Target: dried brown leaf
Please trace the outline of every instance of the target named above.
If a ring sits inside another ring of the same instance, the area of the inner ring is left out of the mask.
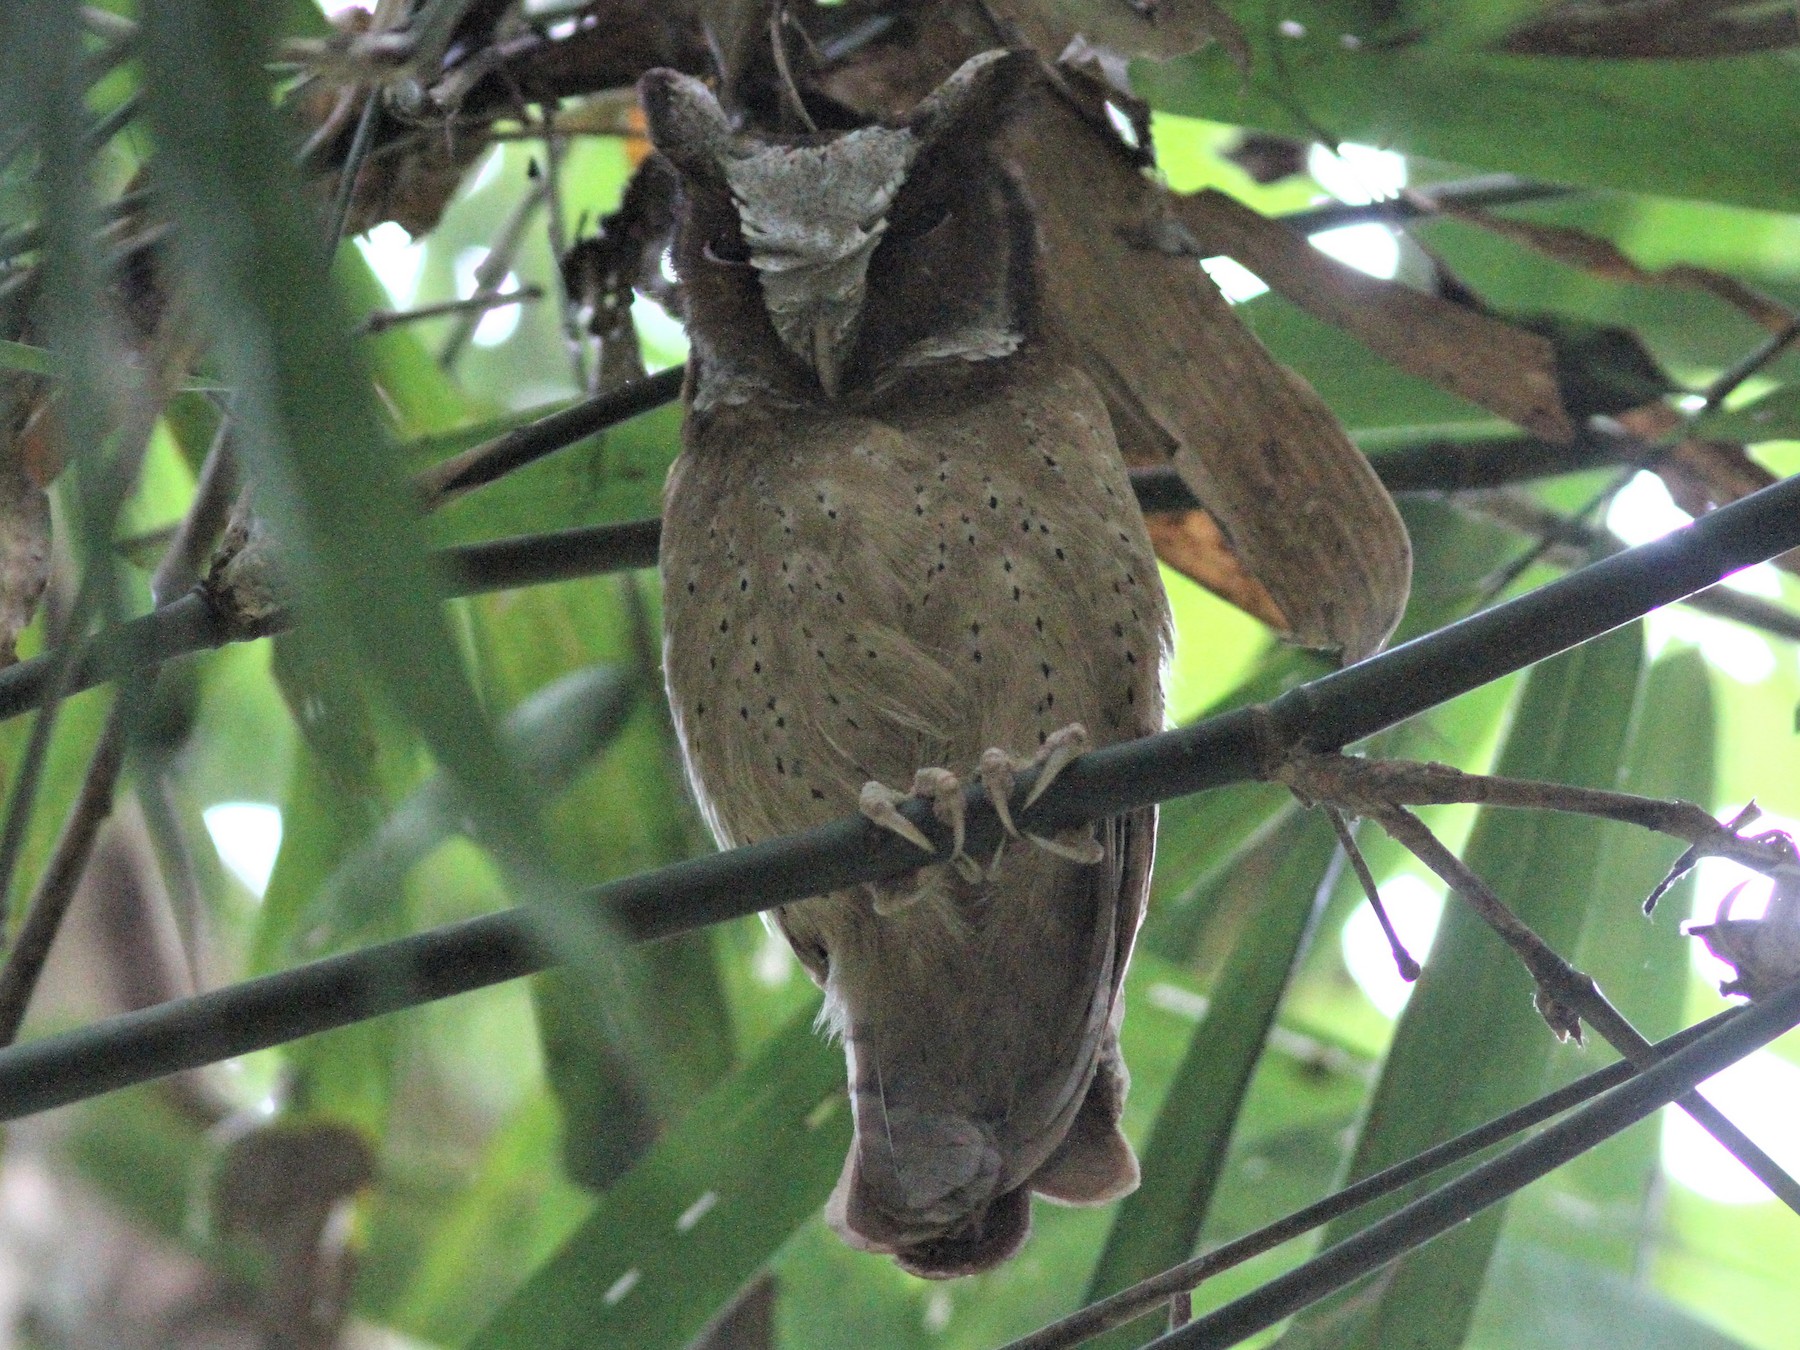
[[[1770,6],[1753,0],[1737,5],[1689,0],[1643,0],[1610,5],[1557,5],[1508,34],[1497,49],[1512,54],[1594,59],[1687,60],[1717,58],[1800,46],[1800,22],[1791,5]]]
[[[1687,438],[1677,443],[1654,467],[1678,506],[1697,517],[1776,482],[1776,476],[1751,458],[1742,444]],[[1772,560],[1774,565],[1800,577],[1800,550],[1793,550]]]
[[[1789,309],[1723,272],[1692,264],[1677,264],[1661,269],[1648,269],[1635,262],[1609,240],[1578,228],[1500,217],[1487,212],[1451,208],[1449,214],[1568,265],[1605,279],[1640,284],[1677,286],[1705,291],[1738,309],[1753,322],[1773,333],[1783,332],[1795,319]]]
[[[1378,651],[1403,611],[1410,584],[1410,545],[1392,501],[1328,408],[1304,382],[1273,360],[1191,259],[1144,246],[1144,222],[1165,212],[1168,193],[1139,173],[1103,132],[1046,91],[1024,108],[1008,143],[1036,209],[1047,256],[1045,299],[1074,354],[1102,388],[1129,463],[1172,463],[1216,521],[1242,568],[1224,568],[1215,549],[1186,550],[1166,560],[1207,586],[1222,581],[1222,593],[1304,645],[1340,650],[1351,661]],[[1192,545],[1195,526],[1175,538]]]
[[[1410,544],[1392,500],[1327,407],[1305,383],[1281,366],[1240,322],[1194,260],[1143,247],[1144,221],[1166,212],[1166,191],[1146,178],[1110,131],[1048,90],[1039,90],[1020,109],[1009,139],[1010,156],[1036,211],[1046,258],[1046,320],[1103,392],[1128,463],[1176,467],[1218,526],[1218,540],[1208,539],[1208,524],[1190,520],[1162,530],[1163,559],[1306,645],[1341,651],[1352,660],[1377,650],[1403,612],[1410,584]],[[968,56],[995,42],[994,28],[973,0],[942,0],[919,13],[916,44],[877,44],[822,73],[821,85],[832,97],[871,116],[900,116]]]
[[[212,1186],[212,1224],[219,1238],[254,1255],[258,1274],[255,1297],[257,1316],[272,1344],[291,1346],[296,1350],[328,1350],[337,1345],[348,1311],[355,1256],[333,1218],[338,1207],[376,1179],[375,1160],[370,1146],[356,1130],[336,1123],[279,1121],[254,1128],[227,1144]]]
[[[1165,563],[1281,633],[1290,632],[1293,626],[1263,585],[1244,567],[1216,522],[1205,511],[1190,511],[1177,514],[1158,513],[1146,517],[1146,524],[1158,557]]]
[[[1297,233],[1212,189],[1174,200],[1175,217],[1205,254],[1227,254],[1261,277],[1270,287],[1317,318],[1343,330],[1398,367],[1438,385],[1546,439],[1567,443],[1575,434],[1559,395],[1553,346],[1544,338],[1440,297],[1361,273],[1326,256]]]

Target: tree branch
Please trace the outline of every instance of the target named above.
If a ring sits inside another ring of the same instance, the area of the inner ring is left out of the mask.
[[[1284,754],[1337,749],[1624,623],[1800,543],[1800,477],[1757,492],[1663,538],[1620,554],[1414,641],[1289,691],[1268,704],[1234,710],[1183,729],[1093,751],[1069,764],[1021,822],[1044,834],[1169,798],[1268,775]],[[18,1116],[541,970],[552,958],[522,910],[510,910],[360,950],[0,1052],[0,1119]],[[591,890],[585,900],[629,940],[650,941],[818,894],[913,871],[922,861],[918,849],[857,815],[789,837],[683,862]],[[993,849],[1002,831],[978,785],[969,791],[968,852]],[[913,800],[902,809],[949,858],[949,833],[924,804]]]
[[[1445,1232],[1659,1109],[1717,1072],[1777,1038],[1800,1021],[1800,982],[1796,982],[1602,1096],[1598,1100],[1501,1156],[1483,1164],[1246,1295],[1151,1343],[1154,1350],[1219,1350],[1237,1344]]]
[[[1199,1287],[1201,1283],[1435,1172],[1462,1161],[1631,1079],[1636,1070],[1628,1060],[1618,1060],[1534,1101],[1373,1174],[1272,1223],[1106,1297],[1005,1346],[1000,1350],[1066,1350],[1153,1311],[1173,1295]],[[1732,1007],[1655,1045],[1659,1058],[1672,1055],[1740,1015],[1741,1009]]]
[[[448,575],[445,595],[455,597],[655,566],[660,537],[660,520],[642,519],[457,546],[438,555]],[[190,594],[85,642],[71,670],[67,694],[83,691],[129,670],[285,630],[291,619],[282,613],[248,623],[212,609],[200,594]],[[1393,491],[1449,491],[1559,473],[1616,461],[1621,451],[1608,438],[1589,451],[1518,438],[1469,446],[1437,442],[1374,456],[1372,462]],[[635,385],[579,404],[445,461],[418,480],[430,507],[643,411],[651,393]],[[1736,592],[1716,592],[1685,598],[1701,609],[1800,640],[1800,618]],[[0,671],[0,721],[17,715],[39,702],[58,651],[49,651]],[[1198,501],[1172,468],[1132,470],[1132,483],[1144,512],[1196,510]],[[643,383],[659,381],[674,372],[662,372]]]

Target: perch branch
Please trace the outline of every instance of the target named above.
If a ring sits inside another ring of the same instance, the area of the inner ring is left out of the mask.
[[[652,518],[458,546],[438,555],[448,575],[445,594],[454,597],[655,566],[661,523]],[[202,597],[191,594],[85,642],[71,672],[68,693],[80,692],[130,669],[284,630],[290,619],[281,613],[248,624],[209,608]],[[450,459],[420,477],[428,507],[487,482],[548,452],[656,404],[636,406],[650,395],[635,385],[575,406]],[[1704,610],[1800,641],[1800,616],[1728,590],[1707,588],[1679,599]],[[41,696],[55,650],[0,671],[0,721],[29,709]],[[1132,483],[1145,512],[1193,510],[1198,503],[1173,469],[1133,470]],[[1416,464],[1403,471],[1415,490],[1422,477]],[[1409,452],[1397,452],[1375,459],[1378,470]],[[661,372],[644,383],[653,383],[677,372]],[[1453,466],[1447,482],[1463,471]]]
[[[1090,752],[1066,766],[1026,817],[1043,834],[1183,794],[1270,775],[1287,754],[1341,748],[1510,672],[1533,664],[1800,543],[1800,479],[1790,479],[1728,505],[1688,526],[1390,651],[1288,691],[1268,704],[1237,709],[1185,728]],[[552,958],[523,913],[513,909],[333,957],[0,1052],[0,1119],[18,1116],[542,970]],[[813,895],[911,871],[922,861],[915,847],[856,815],[808,831],[626,878],[587,892],[586,901],[629,940],[650,941]],[[971,788],[967,847],[972,854],[998,844],[1000,825],[979,786]],[[949,859],[949,831],[916,799],[902,808]]]

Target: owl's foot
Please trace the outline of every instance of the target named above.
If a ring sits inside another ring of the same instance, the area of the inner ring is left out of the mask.
[[[953,844],[951,864],[966,881],[980,880],[983,874],[979,866],[964,851],[966,812],[966,797],[960,780],[945,768],[928,767],[919,769],[915,775],[910,795],[922,797],[931,803],[934,816],[951,829]],[[924,834],[898,810],[898,804],[909,796],[879,782],[871,780],[863,786],[859,799],[860,814],[875,824],[889,830],[928,853],[935,853],[935,848]],[[889,901],[886,905],[878,898],[877,910],[884,913],[903,905]]]
[[[1091,825],[1063,831],[1052,837],[1021,833],[1015,824],[1009,802],[1019,773],[1034,768],[1038,774],[1019,810],[1027,811],[1050,785],[1065,766],[1089,748],[1089,736],[1082,723],[1072,723],[1050,734],[1033,757],[1022,760],[995,746],[981,755],[976,771],[1008,836],[1026,839],[1056,855],[1083,864],[1098,863],[1104,856],[1104,849],[1094,837]],[[997,866],[1005,845],[1004,839],[987,871]]]

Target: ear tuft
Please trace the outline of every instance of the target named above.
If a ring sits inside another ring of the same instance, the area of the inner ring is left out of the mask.
[[[934,91],[923,100],[905,120],[921,143],[927,145],[947,134],[985,121],[996,129],[1014,99],[1038,72],[1038,58],[1028,50],[994,49],[969,58]]]
[[[684,173],[716,176],[720,158],[728,151],[732,138],[731,126],[715,96],[702,81],[665,67],[647,71],[638,81],[638,95],[645,112],[650,138],[659,151]]]

